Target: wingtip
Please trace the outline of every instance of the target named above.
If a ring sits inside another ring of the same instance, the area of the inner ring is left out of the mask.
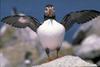
[[[11,16],[5,16],[7,17],[3,17],[0,21],[4,23],[5,23],[5,20],[9,17]]]
[[[4,19],[3,17],[0,21],[1,22],[5,21],[4,20]]]
[[[0,21],[4,23],[5,23],[4,20],[8,17],[5,17],[0,20]]]
[[[100,11],[95,10],[91,10],[91,11],[96,12],[99,14],[100,14]]]

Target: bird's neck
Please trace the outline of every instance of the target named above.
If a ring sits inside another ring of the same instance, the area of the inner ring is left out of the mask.
[[[45,15],[44,16],[44,21],[50,19],[56,19],[55,15],[50,17]]]

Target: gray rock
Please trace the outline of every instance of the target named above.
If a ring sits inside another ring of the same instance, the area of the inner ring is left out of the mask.
[[[32,57],[33,59],[32,60],[36,61],[40,56],[43,52],[42,48],[39,42],[38,37],[34,31],[33,31],[29,28],[28,27],[23,29],[21,28],[16,28],[6,24],[4,24],[0,30],[0,45],[1,45],[5,46],[1,48],[3,49],[1,49],[6,57],[9,59],[10,63],[12,66],[13,67],[17,66],[18,64],[18,66],[23,64],[24,62],[24,57],[26,52],[28,51],[32,52]]]
[[[0,67],[8,67],[9,62],[7,58],[5,57],[4,57],[3,53],[0,53]]]
[[[0,36],[4,36],[3,35],[7,29],[7,25],[3,25],[0,29]]]
[[[80,27],[76,32],[73,37],[73,44],[80,44],[84,39],[85,38],[90,35],[95,34],[99,36],[100,36],[100,30],[99,32],[100,28],[100,16],[98,16],[98,17],[88,22],[89,23],[82,24],[82,26],[80,26]]]
[[[65,56],[63,57],[50,62],[39,65],[35,66],[32,67],[97,67],[96,64],[91,64],[86,62],[80,58],[79,57],[71,56]]]
[[[64,49],[71,49],[72,48],[72,44],[68,43],[70,42],[64,41],[63,42],[61,47],[62,51]]]
[[[94,34],[89,36],[85,39],[84,39],[81,45],[82,46],[80,46],[75,50],[75,54],[81,57],[82,58],[94,58],[98,56],[100,56],[100,37]]]
[[[98,60],[97,65],[100,66],[100,61],[99,62]]]

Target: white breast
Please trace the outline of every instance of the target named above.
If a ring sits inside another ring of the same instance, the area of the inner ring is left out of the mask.
[[[60,47],[64,38],[65,28],[62,26],[64,25],[62,25],[56,21],[54,20],[48,20],[44,21],[44,23],[38,28],[37,32],[41,43],[44,48],[50,48],[48,49],[53,50],[57,48],[58,47]]]

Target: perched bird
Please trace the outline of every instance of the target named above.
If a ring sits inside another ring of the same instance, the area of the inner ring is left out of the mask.
[[[68,31],[73,25],[73,24],[77,23],[80,24],[85,23],[97,17],[98,16],[100,16],[100,12],[95,10],[84,10],[72,12],[64,16],[64,17],[61,21],[60,23],[56,21],[55,9],[53,5],[49,4],[45,6],[44,15],[44,21],[41,25],[37,20],[36,18],[26,15],[22,16],[24,15],[16,15],[4,17],[2,20],[2,22],[6,23],[15,27],[20,28],[30,27],[33,31],[37,32],[38,37],[39,35],[40,42],[45,50],[49,58],[49,54],[51,50],[57,50],[57,56],[58,58],[58,53],[62,44],[64,37],[65,31]]]

